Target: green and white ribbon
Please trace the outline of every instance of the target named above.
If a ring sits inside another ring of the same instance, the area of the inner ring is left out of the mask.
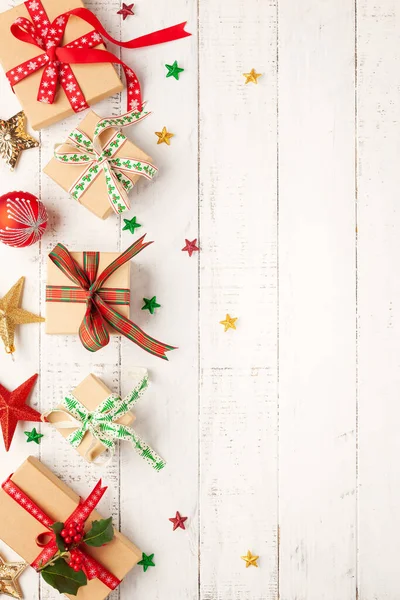
[[[131,176],[140,175],[151,181],[158,171],[154,165],[148,162],[132,158],[114,157],[127,140],[126,136],[121,133],[120,129],[136,123],[142,120],[151,113],[143,110],[141,112],[133,111],[117,117],[109,117],[102,119],[98,122],[94,131],[93,141],[83,132],[77,128],[68,135],[68,142],[55,150],[54,156],[59,162],[77,165],[87,165],[87,167],[79,176],[71,186],[69,192],[78,202],[87,189],[100,174],[104,173],[107,186],[108,199],[115,213],[119,214],[130,208],[128,193],[134,186]],[[102,147],[100,140],[100,135],[109,128],[117,128],[110,140]],[[59,148],[66,150],[61,152]]]
[[[123,440],[130,442],[135,449],[155,470],[160,471],[165,465],[165,461],[153,451],[147,443],[143,441],[131,427],[115,422],[129,412],[148,387],[148,374],[146,370],[144,375],[132,392],[123,399],[117,394],[111,394],[99,405],[95,411],[90,411],[70,393],[64,399],[62,403],[63,408],[59,408],[48,412],[44,417],[54,413],[63,413],[69,418],[65,421],[53,423],[57,429],[75,429],[66,439],[75,449],[79,446],[87,432],[91,433],[94,440],[84,456],[87,458],[97,441],[101,442],[109,451],[106,459],[99,458],[96,462],[100,464],[108,463],[114,455],[116,447],[116,441]]]

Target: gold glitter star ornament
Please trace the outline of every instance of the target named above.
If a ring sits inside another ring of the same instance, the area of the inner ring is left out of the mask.
[[[16,326],[22,324],[42,322],[46,319],[20,308],[21,297],[25,278],[21,277],[15,285],[8,291],[4,297],[0,299],[0,336],[4,343],[5,349],[8,354],[15,352],[14,339]]]
[[[245,84],[252,83],[258,84],[258,79],[262,74],[256,72],[254,68],[248,73],[243,73],[243,75],[246,79]]]
[[[231,316],[228,314],[226,314],[226,319],[221,321],[220,320],[220,324],[224,325],[224,331],[226,332],[229,330],[227,329],[232,329],[236,330],[236,326],[235,324],[238,318],[229,317]]]
[[[12,171],[14,169],[23,150],[40,146],[39,142],[29,135],[25,129],[25,115],[23,111],[21,111],[7,120],[0,119],[0,155]]]
[[[158,138],[157,144],[165,143],[170,146],[170,139],[175,135],[172,133],[168,132],[165,126],[164,126],[161,132],[155,132],[155,134]]]
[[[246,568],[253,566],[258,568],[257,559],[258,561],[259,557],[260,556],[254,555],[253,556],[249,549],[246,556],[241,556],[241,559],[245,561],[246,563]]]
[[[23,598],[17,579],[28,565],[24,562],[5,562],[0,555],[0,595],[4,594],[5,595],[14,598],[19,599]]]

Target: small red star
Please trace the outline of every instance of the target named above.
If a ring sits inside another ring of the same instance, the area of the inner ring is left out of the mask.
[[[133,16],[134,14],[133,9],[134,5],[133,3],[128,5],[129,4],[122,3],[122,8],[116,13],[122,15],[124,20],[129,16]]]
[[[173,531],[174,531],[178,528],[185,530],[185,526],[184,523],[187,519],[187,517],[182,517],[179,512],[178,510],[176,513],[176,517],[174,518],[169,518],[169,519],[173,524]]]
[[[3,435],[6,451],[9,450],[18,421],[24,421],[41,422],[41,416],[39,412],[25,404],[38,376],[37,373],[11,392],[0,384],[0,423]]]
[[[182,251],[187,251],[190,257],[192,256],[193,252],[198,251],[199,251],[199,246],[198,248],[196,244],[197,242],[197,238],[192,241],[190,241],[187,239],[185,239],[186,245],[183,249],[182,247]]]

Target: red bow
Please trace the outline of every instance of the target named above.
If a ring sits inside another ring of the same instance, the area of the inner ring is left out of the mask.
[[[26,511],[43,525],[49,529],[51,536],[50,540],[36,559],[30,564],[35,570],[39,570],[42,565],[46,563],[56,554],[58,550],[53,533],[50,529],[54,522],[46,513],[9,478],[2,486],[3,490]],[[113,591],[122,582],[112,574],[95,559],[88,555],[83,544],[79,549],[79,553],[83,560],[83,566],[88,579],[97,578]],[[64,523],[65,526],[74,521],[86,521],[101,499],[108,487],[101,487],[101,479],[86,500],[80,502],[77,507]]]
[[[6,72],[11,87],[40,69],[44,68],[37,97],[38,101],[50,104],[54,103],[58,82],[60,82],[74,111],[78,112],[89,107],[71,68],[70,64],[109,63],[120,64],[124,70],[128,92],[127,97],[127,110],[141,110],[142,104],[140,84],[134,72],[110,51],[93,48],[103,42],[102,36],[118,46],[125,48],[138,48],[176,40],[192,35],[184,30],[186,22],[145,35],[127,42],[121,42],[110,36],[92,12],[85,8],[77,8],[61,14],[50,23],[41,0],[27,0],[25,4],[32,21],[24,17],[18,18],[11,26],[11,33],[20,41],[34,45],[44,52]],[[61,48],[60,46],[70,15],[78,16],[96,29]]]

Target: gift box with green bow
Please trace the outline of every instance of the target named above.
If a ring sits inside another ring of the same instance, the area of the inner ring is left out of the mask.
[[[157,174],[157,168],[152,164],[149,156],[136,146],[122,133],[121,129],[139,122],[150,114],[143,110],[141,112],[133,111],[119,117],[101,118],[91,110],[78,126],[70,133],[66,142],[56,147],[53,157],[43,170],[49,176],[76,200],[101,219],[105,219],[113,212],[120,214],[130,209],[128,194],[140,178],[151,180]]]
[[[138,435],[131,426],[135,419],[131,410],[148,387],[148,375],[146,370],[141,369],[136,371],[138,382],[130,393],[124,397],[112,392],[99,378],[92,374],[87,377],[71,392],[66,395],[60,405],[42,416],[57,428],[70,445],[76,449],[87,461],[99,464],[104,464],[113,458],[118,440],[130,442],[133,447],[155,470],[159,471],[165,466],[165,462]]]

